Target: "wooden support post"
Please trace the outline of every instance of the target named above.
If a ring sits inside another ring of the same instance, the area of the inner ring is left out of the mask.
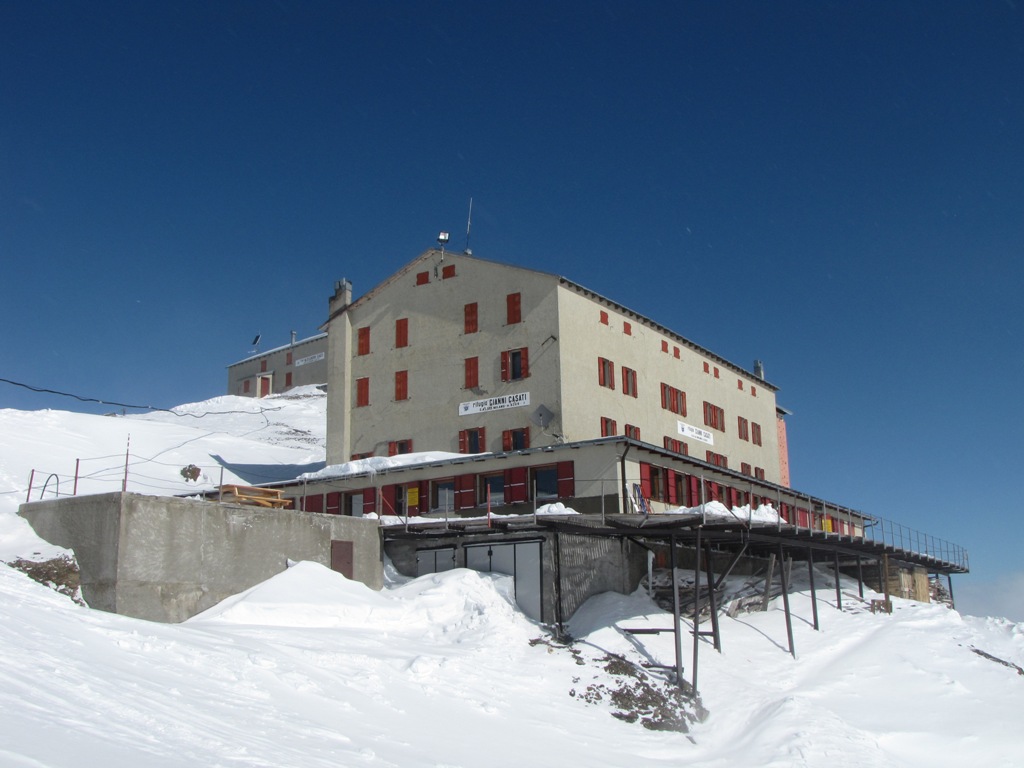
[[[784,563],[780,562],[780,570],[782,582],[782,592],[790,654],[796,659],[795,648],[793,639],[792,620],[790,609],[788,592],[789,588],[789,581],[787,571]],[[780,561],[785,557],[784,548],[780,541],[779,548],[779,555]]]
[[[810,585],[810,593],[812,609],[813,626],[815,630],[819,630],[819,620],[817,607],[815,581],[814,574],[813,549],[808,548],[808,570]]]

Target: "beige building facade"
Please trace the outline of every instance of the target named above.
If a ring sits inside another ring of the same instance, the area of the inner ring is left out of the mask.
[[[327,324],[328,408],[328,464],[338,464],[357,457],[433,450],[466,453],[511,451],[622,435],[769,482],[788,485],[788,462],[782,442],[775,387],[754,373],[737,366],[638,313],[556,275],[430,249],[363,296],[353,300],[351,283],[340,281],[331,300]]]
[[[301,340],[296,340],[293,332],[292,341],[287,345],[274,348],[261,353],[256,353],[238,362],[228,366],[228,394],[258,398],[283,393],[300,386],[325,384],[327,380],[327,364],[326,359],[327,337],[324,332]]]

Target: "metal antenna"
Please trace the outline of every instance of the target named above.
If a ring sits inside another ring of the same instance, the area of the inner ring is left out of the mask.
[[[472,209],[473,199],[471,196],[469,203],[469,210],[467,222],[465,254],[472,255],[472,252],[470,248],[470,239],[471,225]]]

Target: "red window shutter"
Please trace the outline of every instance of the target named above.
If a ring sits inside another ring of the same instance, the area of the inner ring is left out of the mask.
[[[517,467],[506,470],[504,474],[505,496],[506,503],[526,502],[529,497],[528,480],[528,471],[526,467]]]
[[[362,490],[363,510],[363,514],[365,515],[376,512],[376,489],[371,487]]]
[[[466,430],[461,430],[458,434],[458,453],[468,453],[468,435]]]
[[[416,285],[423,285],[429,283],[429,272],[426,271],[417,273],[416,278]]]
[[[366,355],[370,353],[370,327],[360,327],[358,330],[357,355]]]
[[[312,494],[305,497],[303,501],[303,509],[308,512],[321,513],[323,512],[323,503],[324,499],[322,494]]]
[[[653,490],[651,480],[651,467],[649,464],[640,462],[641,490],[644,497],[650,499]]]
[[[479,369],[477,356],[465,359],[464,364],[464,388],[469,389],[475,388],[479,386]]]
[[[509,352],[504,350],[501,354],[501,380],[505,382],[510,381],[510,365]]]
[[[356,403],[357,407],[360,407],[369,405],[369,380],[367,376],[356,380]]]
[[[526,378],[529,377],[529,371],[528,348],[525,347],[520,349],[521,359],[522,378]]]
[[[631,323],[627,322],[623,322],[623,331],[625,335],[632,335],[632,328]]]
[[[454,277],[456,274],[456,268],[454,264],[450,264],[442,267],[442,279],[448,279]]]
[[[673,470],[668,470],[668,503],[675,506],[679,504],[677,488],[677,473]]]
[[[502,434],[502,448],[504,451],[508,451],[512,450],[512,430],[504,430]]]
[[[521,294],[517,292],[507,295],[507,325],[515,324],[521,322]]]
[[[456,476],[454,479],[454,503],[457,510],[470,509],[476,506],[476,475],[471,474]]]
[[[609,316],[607,312],[601,309],[600,314],[600,323],[607,325],[609,324]]]
[[[558,462],[556,466],[557,482],[557,494],[560,499],[571,498],[575,496],[574,473],[574,462],[569,461],[565,462]]]
[[[467,334],[478,332],[478,304],[475,302],[464,305],[464,332]]]
[[[679,399],[680,405],[680,409],[679,414],[685,417],[687,414],[686,400],[686,396],[685,392],[680,392]]]
[[[630,393],[629,384],[629,369],[625,367],[621,367],[622,389],[622,393]]]
[[[523,449],[530,449],[530,431],[529,427],[523,428]]]
[[[381,488],[381,515],[396,515],[395,507],[396,489],[396,485],[388,485]]]
[[[400,348],[408,346],[408,318],[400,318],[396,320],[396,337],[395,344],[396,348]]]
[[[287,372],[285,375],[285,384],[286,388],[290,388],[292,385],[292,372]]]
[[[393,456],[398,454],[398,445],[397,441],[389,441],[388,446],[388,456]]]
[[[250,390],[250,386],[251,382],[248,379],[243,382],[243,392],[248,393]]]
[[[668,353],[669,345],[667,341],[667,340],[662,340],[661,345],[662,352]]]

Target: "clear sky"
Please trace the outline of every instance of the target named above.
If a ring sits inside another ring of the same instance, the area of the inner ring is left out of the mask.
[[[781,3],[72,2],[0,0],[0,378],[106,400],[166,407],[226,393],[226,366],[248,355],[257,332],[266,348],[318,332],[335,280],[348,277],[360,295],[432,244],[441,228],[462,248],[469,198],[474,198],[471,247],[481,257],[559,273],[660,322],[747,369],[759,358],[789,417],[793,485],[812,494],[899,520],[970,548],[974,575],[953,584],[970,589],[1004,573],[1024,574],[1021,528],[1024,324],[1024,7],[1015,1]],[[0,383],[0,407],[90,409],[75,402]]]

